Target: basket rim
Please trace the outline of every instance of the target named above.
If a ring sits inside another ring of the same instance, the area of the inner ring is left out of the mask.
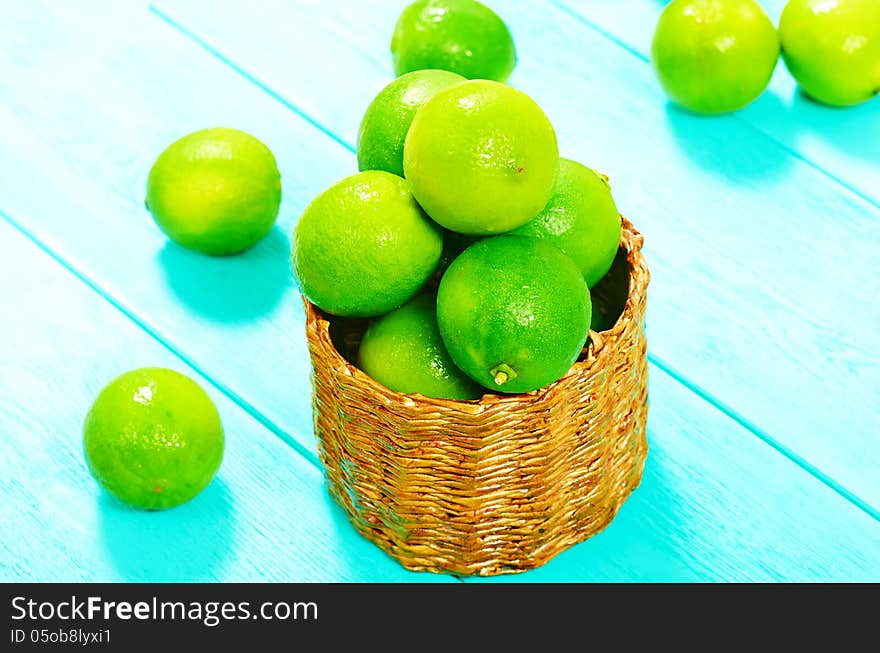
[[[321,310],[302,294],[302,299],[306,317],[307,333],[315,335],[331,356],[331,364],[359,382],[369,386],[381,396],[410,405],[418,404],[449,409],[459,408],[469,413],[490,406],[531,402],[550,392],[563,380],[577,370],[587,370],[603,361],[610,353],[607,344],[615,341],[622,335],[627,323],[635,317],[636,310],[644,300],[650,276],[642,251],[644,237],[626,217],[621,214],[621,237],[619,246],[625,250],[629,271],[629,290],[623,311],[610,330],[599,332],[590,330],[587,345],[570,369],[558,380],[542,388],[525,393],[505,394],[493,394],[488,392],[478,399],[470,400],[458,400],[430,397],[417,393],[404,393],[388,388],[345,359],[332,342],[329,331],[330,323]]]

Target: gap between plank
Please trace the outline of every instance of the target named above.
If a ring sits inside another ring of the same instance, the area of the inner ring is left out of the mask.
[[[241,76],[287,108],[328,137],[352,153],[356,151],[354,146],[334,133],[303,110],[258,78],[242,68],[193,32],[172,18],[157,7],[152,4],[148,8],[165,23],[210,54],[227,66],[235,71]]]
[[[309,124],[352,153],[356,153],[356,147],[335,133],[267,84],[251,73],[238,65],[202,38],[151,3],[148,9],[169,26],[213,56],[228,67],[300,117]]]
[[[693,383],[665,361],[652,354],[648,354],[649,361],[698,396],[782,455],[787,458],[828,487],[872,517],[880,522],[880,511],[862,499],[795,452],[774,439],[771,435],[735,410]]]
[[[753,124],[736,113],[729,117],[771,142],[785,153],[816,171],[849,192],[875,207],[880,209],[880,201],[869,196],[863,191],[840,178],[817,163],[777,139],[770,133]],[[650,59],[645,55],[613,34],[590,21],[587,17],[563,4],[558,0],[547,0],[557,9],[573,18],[581,24],[607,40],[617,45],[643,62],[650,64]]]

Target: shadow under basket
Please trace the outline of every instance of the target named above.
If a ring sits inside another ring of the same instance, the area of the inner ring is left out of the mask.
[[[647,367],[644,315],[649,273],[641,253],[643,238],[624,217],[620,251],[609,275],[593,289],[594,310],[604,311],[608,330],[592,332],[581,357],[561,380],[532,393],[513,395],[486,395],[478,401],[460,402],[399,393],[386,388],[347,361],[334,345],[327,317],[305,300],[307,337],[312,364],[314,423],[330,493],[345,510],[355,528],[410,570],[485,575],[519,572],[538,567],[571,546],[603,530],[640,481],[646,455]],[[606,319],[610,310],[620,317]]]

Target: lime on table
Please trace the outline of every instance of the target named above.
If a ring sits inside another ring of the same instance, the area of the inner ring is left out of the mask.
[[[292,265],[300,288],[307,298],[324,311],[335,315],[349,317],[371,317],[384,314],[404,304],[419,291],[435,270],[442,250],[441,229],[429,219],[415,201],[407,180],[384,171],[366,171],[347,177],[324,191],[306,207],[294,231],[292,247]]]
[[[780,48],[778,35],[771,20],[755,0],[674,0],[665,7],[656,27],[651,48],[652,61],[661,85],[674,101],[696,113],[715,114],[737,110],[751,103],[766,89],[777,63]]]
[[[506,85],[487,80],[473,80],[440,90],[418,110],[407,135],[404,151],[404,174],[412,184],[413,194],[424,209],[436,222],[453,231],[476,235],[487,235],[505,232],[524,224],[537,215],[550,199],[554,185],[559,157],[556,136],[550,121],[538,105],[527,95]]]
[[[441,69],[451,71],[470,79],[488,79],[504,82],[509,76],[516,65],[516,52],[511,34],[502,19],[485,5],[474,0],[418,0],[405,8],[399,18],[392,37],[391,48],[394,68],[397,75],[420,69]]]
[[[555,246],[541,239],[522,236],[503,235],[482,240],[469,247],[450,266],[440,284],[437,303],[438,324],[443,341],[457,366],[480,384],[490,389],[507,393],[528,392],[550,384],[563,376],[579,356],[588,336],[591,314],[590,294],[581,272],[573,262]]]
[[[416,112],[423,104],[439,90],[448,86],[465,81],[460,75],[442,70],[419,70],[401,76],[382,89],[368,107],[360,125],[357,141],[357,157],[360,170],[383,170],[403,177],[403,152],[405,139]]]
[[[418,393],[430,397],[463,400],[476,399],[483,395],[483,390],[456,367],[445,348],[438,329],[436,317],[436,300],[432,294],[423,293],[401,307],[377,320],[367,330],[359,347],[358,366],[374,379],[393,390],[406,393]]]
[[[558,247],[572,259],[581,271],[589,287],[593,287],[609,270],[618,251],[621,231],[621,221],[606,178],[579,163],[565,159],[560,159],[558,176],[553,195],[549,202],[537,217],[510,233],[546,239]]]
[[[211,481],[220,465],[224,449],[224,435],[219,415],[213,401],[198,384],[183,374],[164,368],[143,368],[128,372],[111,381],[99,394],[86,418],[84,428],[84,453],[90,471],[103,488],[126,504],[142,509],[166,509],[185,503],[201,492]]]
[[[779,26],[784,61],[804,92],[818,101],[835,106],[848,106],[866,101],[880,93],[880,2],[876,0],[791,0],[783,11]]]
[[[147,184],[146,205],[158,226],[173,240],[182,246],[211,255],[228,255],[240,252],[252,246],[266,235],[276,221],[281,199],[281,181],[275,158],[271,152],[261,141],[242,131],[224,128],[213,128],[194,132],[171,144],[158,158],[150,171]]]

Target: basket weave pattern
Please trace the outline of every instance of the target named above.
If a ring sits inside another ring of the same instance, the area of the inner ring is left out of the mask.
[[[346,511],[355,528],[411,570],[484,575],[517,572],[540,566],[558,553],[602,530],[640,481],[646,453],[647,368],[644,314],[649,274],[641,253],[642,235],[624,218],[621,243],[629,268],[629,293],[623,313],[611,330],[592,334],[586,350],[564,378],[541,390],[523,395],[486,395],[480,401],[460,402],[403,394],[389,390],[346,361],[331,343],[328,321],[306,300],[306,331],[312,363],[314,423],[330,493]]]

